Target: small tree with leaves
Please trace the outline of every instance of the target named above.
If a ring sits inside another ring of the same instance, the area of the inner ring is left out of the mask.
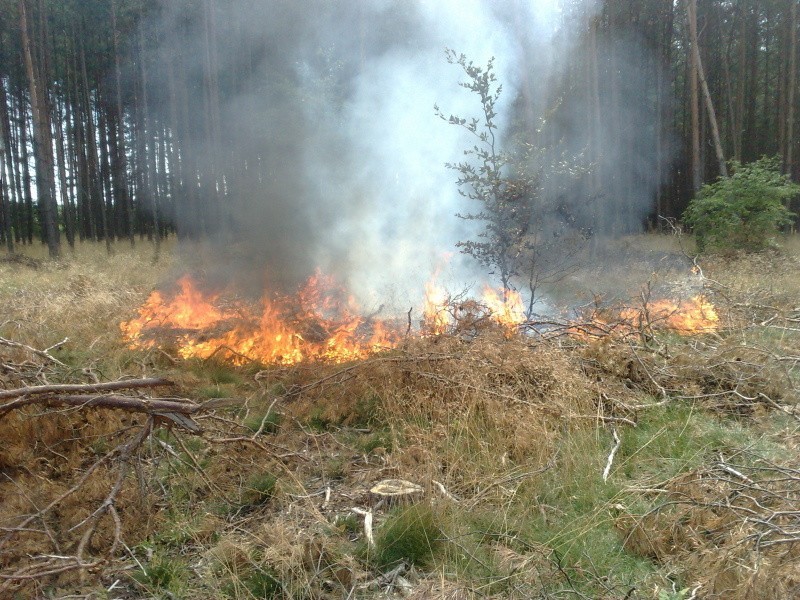
[[[458,217],[468,220],[485,222],[485,227],[476,240],[461,241],[457,245],[462,252],[473,257],[482,265],[499,275],[504,290],[512,289],[512,279],[517,273],[517,262],[522,240],[526,232],[528,223],[526,204],[504,173],[511,162],[510,154],[500,150],[497,136],[496,109],[502,90],[494,72],[494,58],[490,59],[485,67],[476,65],[464,56],[449,49],[445,51],[447,61],[462,68],[467,77],[467,81],[459,82],[460,86],[478,95],[481,106],[481,117],[468,119],[453,115],[446,116],[438,106],[434,106],[435,114],[448,123],[463,128],[475,137],[475,144],[464,152],[466,160],[456,163],[446,163],[446,167],[458,172],[457,184],[461,195],[480,204],[480,209],[474,212],[458,213]]]
[[[793,183],[788,176],[781,174],[779,157],[764,157],[747,165],[731,162],[733,174],[728,177],[722,177],[714,183],[703,186],[696,197],[691,201],[683,217],[685,222],[692,227],[699,252],[713,250],[730,251],[739,249],[750,252],[762,250],[770,244],[772,236],[783,226],[789,224],[794,215],[787,208],[790,199],[800,195],[800,185]]]

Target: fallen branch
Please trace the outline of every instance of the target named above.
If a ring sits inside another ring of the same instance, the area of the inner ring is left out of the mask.
[[[29,515],[13,527],[4,528],[5,535],[0,541],[0,548],[4,549],[20,533],[29,531],[29,525],[38,519],[46,524],[46,516],[57,507],[69,496],[80,490],[100,467],[113,461],[118,465],[117,477],[111,489],[97,508],[84,519],[69,529],[70,532],[86,527],[72,555],[61,555],[45,554],[29,557],[34,561],[12,572],[0,572],[0,592],[5,592],[26,581],[38,580],[69,571],[93,569],[115,554],[117,547],[122,543],[122,525],[116,506],[116,501],[130,468],[130,460],[134,453],[149,436],[153,429],[155,421],[152,415],[140,430],[131,438],[104,455],[85,471],[74,485],[54,499],[46,506]],[[102,518],[106,514],[110,515],[114,525],[113,539],[110,547],[102,556],[90,561],[85,561],[84,556]]]
[[[60,342],[51,346],[45,350],[40,350],[25,344],[0,337],[0,345],[2,345],[13,348],[19,348],[63,367],[67,367],[67,365],[49,354],[48,350],[55,348],[64,344],[69,340],[69,338],[65,338]]]
[[[78,395],[63,395],[24,397],[8,403],[0,407],[0,417],[15,409],[34,404],[43,404],[49,406],[69,406],[79,408],[89,407],[118,409],[149,414],[168,413],[172,412],[186,415],[195,413],[204,408],[204,404],[197,404],[190,400],[158,398],[143,398],[114,394],[98,395],[80,394]]]
[[[173,382],[163,378],[145,378],[141,379],[125,380],[111,382],[88,384],[60,384],[36,386],[28,386],[20,388],[0,391],[0,400],[43,394],[74,393],[86,393],[155,387],[162,386],[174,386]]]

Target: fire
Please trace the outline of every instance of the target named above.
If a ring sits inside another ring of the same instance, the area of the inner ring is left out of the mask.
[[[645,310],[639,309],[640,313],[648,315],[651,324],[656,327],[660,327],[685,334],[696,334],[716,331],[719,321],[719,317],[712,303],[707,300],[703,295],[697,295],[686,301],[677,303],[669,300],[662,300],[650,303]]]
[[[526,321],[524,305],[521,295],[515,290],[504,290],[500,294],[497,290],[485,285],[483,292],[482,303],[486,305],[490,313],[495,321],[504,327],[510,330],[514,330],[520,325]]]
[[[120,325],[123,335],[133,347],[148,348],[157,345],[156,337],[168,335],[176,341],[178,354],[184,358],[206,358],[225,350],[227,358],[235,362],[254,360],[266,363],[292,364],[309,359],[316,359],[341,362],[365,357],[376,351],[395,346],[400,337],[397,329],[386,323],[362,317],[353,298],[344,294],[329,277],[317,274],[307,282],[294,298],[286,297],[265,298],[255,305],[241,301],[223,302],[220,294],[203,294],[188,275],[178,281],[178,291],[169,299],[159,292],[153,292],[140,309],[137,317]]]
[[[578,337],[593,337],[611,334],[624,335],[635,334],[642,331],[673,331],[682,335],[691,335],[715,332],[719,325],[719,317],[713,304],[705,296],[699,295],[684,301],[676,301],[665,299],[648,302],[645,306],[625,307],[617,311],[615,315],[603,314],[593,314],[588,323],[570,327],[570,333]]]
[[[227,360],[237,363],[248,361],[288,365],[307,360],[342,362],[364,358],[376,352],[397,346],[404,333],[398,320],[381,320],[363,316],[355,299],[338,286],[332,278],[317,273],[293,296],[266,296],[257,302],[248,302],[220,293],[204,293],[188,275],[180,279],[172,295],[154,291],[139,310],[135,319],[119,324],[124,337],[134,348],[151,348],[167,340],[176,346],[176,352],[183,358],[207,358],[219,353]],[[421,335],[439,335],[451,332],[474,333],[488,327],[498,327],[507,336],[515,335],[526,322],[523,300],[518,292],[484,287],[479,298],[453,297],[436,284],[435,278],[426,284]],[[713,332],[718,328],[719,318],[713,304],[703,295],[681,302],[667,300],[649,301],[644,306],[598,311],[582,323],[569,324],[567,332],[577,337],[592,337],[608,335],[633,335],[644,331],[669,330],[685,335]]]
[[[450,297],[447,292],[436,284],[435,280],[430,280],[425,285],[425,293],[423,311],[423,327],[425,332],[432,335],[440,335],[446,333],[453,323],[454,319],[453,314],[449,311]]]
[[[483,287],[482,295],[477,299],[454,298],[436,284],[435,279],[426,283],[423,313],[423,333],[430,335],[439,335],[458,328],[465,329],[480,323],[490,323],[501,326],[509,335],[516,332],[519,326],[526,321],[524,306],[521,295],[516,290],[497,290],[487,285]]]

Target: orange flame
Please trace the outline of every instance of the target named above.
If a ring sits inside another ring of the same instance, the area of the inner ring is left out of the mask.
[[[719,323],[719,317],[712,303],[703,296],[699,295],[678,303],[668,300],[661,300],[647,304],[647,309],[637,309],[642,315],[646,315],[653,327],[672,330],[684,334],[696,334],[716,331]]]
[[[425,284],[425,293],[423,311],[423,332],[430,335],[440,335],[446,333],[453,323],[454,319],[453,314],[449,311],[450,297],[448,293],[442,288],[438,286],[433,279]]]
[[[521,295],[516,290],[503,290],[502,293],[485,285],[483,292],[482,303],[486,305],[493,319],[502,326],[510,330],[514,330],[520,325],[526,321],[524,305]]]
[[[480,299],[476,300],[468,299],[458,302],[436,283],[434,279],[425,284],[425,292],[422,329],[424,334],[439,335],[458,327],[462,321],[472,323],[485,320],[500,326],[509,333],[515,332],[520,324],[524,323],[526,319],[523,301],[520,294],[513,290],[497,290],[485,285]]]
[[[577,337],[587,337],[603,336],[609,334],[626,335],[635,334],[644,330],[653,331],[673,331],[682,335],[691,335],[715,332],[719,325],[719,317],[713,304],[705,296],[700,295],[678,302],[666,299],[648,302],[644,307],[624,307],[616,312],[616,318],[607,314],[596,314],[591,317],[588,323],[576,324],[568,331]]]
[[[240,302],[230,302],[227,308],[222,308],[219,294],[204,295],[187,275],[178,281],[179,290],[170,300],[154,291],[140,309],[137,317],[120,325],[122,333],[132,347],[147,348],[156,346],[158,334],[173,336],[178,347],[178,354],[184,358],[207,358],[224,349],[232,362],[252,360],[268,363],[292,364],[308,359],[317,359],[339,362],[362,358],[376,351],[395,346],[399,338],[398,330],[389,324],[360,317],[354,299],[343,295],[331,278],[318,274],[309,279],[295,298],[262,299],[259,307]]]

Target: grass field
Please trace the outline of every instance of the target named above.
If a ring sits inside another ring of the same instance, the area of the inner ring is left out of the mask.
[[[178,249],[166,243],[156,262],[150,245],[117,245],[109,257],[102,246],[83,245],[56,263],[45,259],[45,249],[26,249],[21,256],[0,255],[0,388],[164,377],[174,385],[125,393],[134,399],[185,398],[208,405],[190,418],[202,431],[189,431],[165,411],[99,409],[88,401],[64,407],[53,393],[44,401],[13,407],[0,395],[0,598],[88,598],[479,598],[774,599],[800,596],[800,412],[800,239],[786,238],[780,250],[759,255],[701,258],[695,275],[676,237],[649,235],[621,240],[548,291],[554,303],[577,306],[601,295],[615,301],[643,294],[707,294],[720,316],[718,331],[685,336],[641,324],[626,336],[536,336],[487,327],[478,335],[410,336],[392,350],[350,363],[232,364],[221,354],[208,359],[182,359],[171,346],[133,350],[123,341],[119,327],[161,282],[174,281],[182,272]],[[415,482],[424,490],[405,500],[379,499],[369,488],[387,478]]]

